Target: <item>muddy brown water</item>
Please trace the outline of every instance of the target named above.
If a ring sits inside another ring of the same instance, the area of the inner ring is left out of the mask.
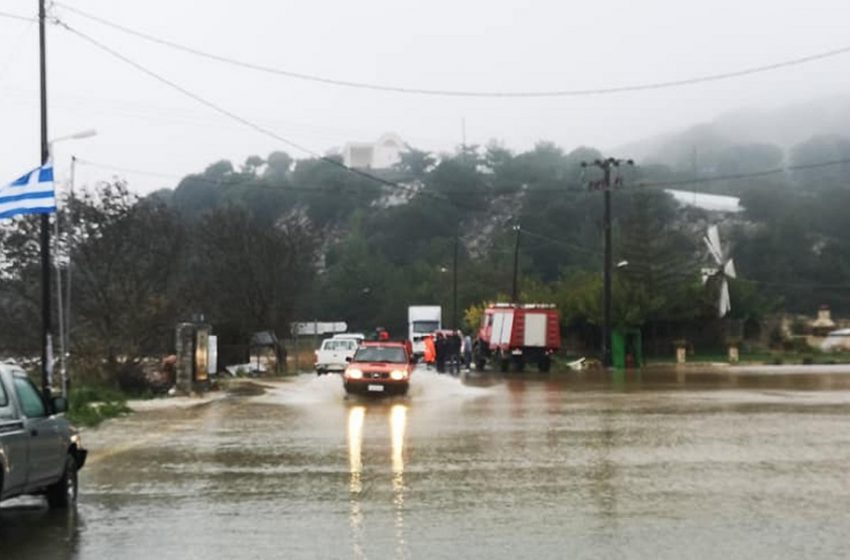
[[[197,408],[151,410],[113,421],[83,434],[92,458],[81,474],[81,494],[77,512],[49,512],[38,499],[15,499],[0,506],[0,559],[421,558],[845,558],[850,557],[850,367],[819,368],[663,369],[612,375],[599,372],[458,379],[417,371],[409,397],[390,400],[344,400],[339,377],[306,375],[269,385],[262,394],[252,389]]]

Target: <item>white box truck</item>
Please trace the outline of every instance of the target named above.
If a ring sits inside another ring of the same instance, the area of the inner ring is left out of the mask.
[[[423,338],[428,335],[442,328],[441,317],[441,306],[410,306],[408,309],[408,317],[409,339],[412,345],[412,350],[414,357],[419,358],[424,354],[424,347]]]

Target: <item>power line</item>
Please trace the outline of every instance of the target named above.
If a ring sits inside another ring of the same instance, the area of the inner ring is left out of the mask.
[[[521,227],[522,233],[551,243],[559,245],[581,252],[596,256],[602,255],[602,251],[592,249],[578,245],[573,244],[564,240],[555,238],[529,230],[525,227]]]
[[[95,39],[71,27],[59,19],[53,21],[69,32],[139,71],[179,92],[197,102],[243,125],[317,159],[353,174],[388,187],[416,194],[420,192],[419,189],[388,180],[355,168],[350,167],[339,161],[323,155],[300,144],[288,139],[229,110],[193,92],[138,63]],[[433,197],[440,200],[449,201],[446,197],[439,194],[427,191],[421,191],[424,195]]]
[[[12,63],[17,57],[24,43],[23,39],[32,29],[34,24],[38,22],[37,18],[29,19],[29,25],[25,26],[15,40],[11,49],[10,48],[8,54],[0,64],[0,83],[4,80],[6,72]]]
[[[510,98],[574,97],[613,94],[674,88],[747,76],[805,64],[850,53],[850,46],[843,47],[764,65],[750,67],[738,70],[675,80],[609,87],[539,91],[483,91],[416,88],[337,79],[258,64],[208,52],[145,33],[94,15],[60,2],[55,2],[65,9],[87,19],[148,41],[201,57],[239,67],[300,80],[335,86],[393,93],[450,97]]]
[[[803,171],[839,165],[850,165],[850,158],[846,158],[808,164],[802,164],[746,173],[732,174],[709,177],[668,181],[639,182],[632,185],[625,184],[626,187],[663,188],[726,181],[732,181],[786,173],[796,171]],[[566,193],[570,189],[562,188],[529,188],[526,194],[545,193]]]
[[[723,181],[746,179],[785,173],[788,172],[814,169],[837,165],[850,164],[850,158],[834,160],[809,164],[803,164],[788,166],[755,172],[734,174],[685,180],[662,182],[638,183],[635,186],[646,187],[658,187],[663,188],[673,186],[682,186]]]
[[[29,22],[34,22],[38,21],[38,17],[28,16],[23,16],[23,15],[0,11],[0,16],[8,19],[12,19]]]
[[[202,183],[222,188],[235,187],[241,187],[248,190],[261,189],[283,194],[290,192],[321,193],[338,194],[342,189],[330,187],[301,187],[290,185],[281,185],[277,186],[262,182],[248,183],[236,183],[230,182],[226,179],[211,179],[199,174],[189,174],[184,176],[134,168],[128,168],[86,160],[78,157],[76,160],[77,164],[107,170],[124,173],[147,176],[172,180],[178,182],[187,181],[193,183]],[[264,181],[263,177],[254,176],[257,181]]]
[[[355,195],[362,194],[362,187],[367,185],[351,185],[355,190],[339,187],[327,186],[309,187],[297,186],[289,184],[277,185],[270,184],[261,176],[254,176],[255,182],[249,183],[240,183],[217,179],[210,179],[201,174],[191,174],[183,176],[142,169],[123,167],[77,158],[77,163],[81,165],[124,173],[148,176],[172,180],[176,182],[188,181],[192,183],[202,183],[225,189],[235,187],[240,187],[250,191],[265,190],[280,194],[296,192],[314,194],[331,194],[336,195],[343,191]],[[488,211],[477,207],[464,206],[454,202],[455,207],[462,210],[471,211]],[[420,194],[433,197],[442,200],[433,193],[421,189],[411,190],[413,195]]]
[[[207,178],[198,174],[182,176],[146,170],[121,167],[77,158],[77,164],[116,171],[176,180],[187,180],[226,188],[237,185]],[[735,281],[770,287],[813,289],[850,290],[850,284],[828,284],[779,282],[738,277]],[[602,251],[596,250],[553,237],[521,227],[522,234],[553,244],[559,245],[597,257],[603,254]],[[331,193],[338,193],[335,189],[299,187],[289,185],[277,187],[268,184],[256,183],[247,186],[252,189],[261,189],[272,190],[282,194],[288,192]],[[676,261],[685,259],[671,259],[664,262],[655,264],[667,269],[666,276],[689,278],[698,278],[698,273],[687,270],[677,270],[671,267]],[[513,249],[491,249],[489,253],[513,254]],[[694,267],[698,268],[698,263],[692,262],[684,262],[684,268]]]

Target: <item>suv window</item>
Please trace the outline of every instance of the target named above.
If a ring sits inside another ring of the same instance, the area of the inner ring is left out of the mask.
[[[0,381],[0,407],[5,407],[9,405],[9,400],[4,385],[2,381]]]
[[[46,410],[41,395],[32,383],[28,378],[15,376],[14,381],[15,391],[21,404],[24,415],[30,418],[41,417],[46,416]]]

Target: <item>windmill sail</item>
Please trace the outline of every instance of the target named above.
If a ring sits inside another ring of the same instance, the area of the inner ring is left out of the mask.
[[[707,234],[704,238],[704,241],[711,255],[719,266],[723,264],[723,256],[720,241],[718,228],[715,224],[708,228]]]
[[[724,278],[722,281],[720,291],[718,305],[718,316],[721,318],[725,316],[731,309],[731,303],[729,290],[728,285],[728,281]]]
[[[732,258],[726,259],[721,245],[718,227],[713,225],[708,228],[706,235],[702,238],[716,264],[716,268],[703,268],[702,273],[703,283],[706,284],[709,278],[715,276],[719,276],[720,282],[717,307],[719,317],[724,317],[731,309],[731,303],[728,280],[736,278],[736,270]]]

